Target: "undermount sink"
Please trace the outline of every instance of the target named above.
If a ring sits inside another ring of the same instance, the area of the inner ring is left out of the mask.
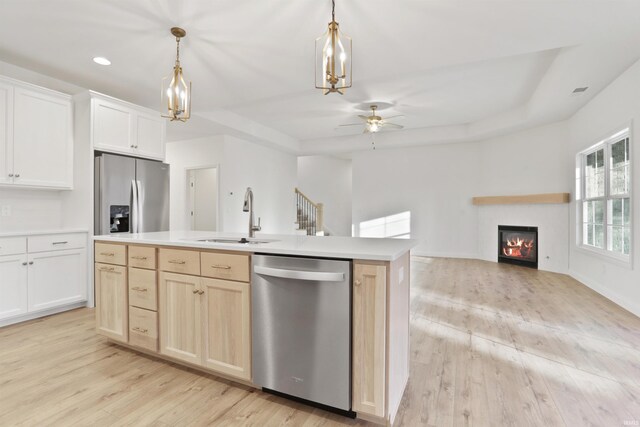
[[[238,244],[262,244],[274,242],[278,240],[262,240],[242,238],[241,239],[225,238],[212,238],[208,239],[199,239],[196,241],[202,242],[215,243]]]

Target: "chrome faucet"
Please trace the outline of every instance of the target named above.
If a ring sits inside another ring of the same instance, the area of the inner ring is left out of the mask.
[[[249,238],[255,237],[255,231],[261,231],[260,218],[259,216],[258,220],[258,224],[254,225],[253,200],[253,193],[251,187],[248,187],[245,194],[243,209],[243,212],[250,212],[249,219]]]

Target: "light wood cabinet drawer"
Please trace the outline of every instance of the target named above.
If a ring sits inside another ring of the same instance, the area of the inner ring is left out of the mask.
[[[200,253],[197,251],[170,249],[159,248],[159,262],[160,270],[164,271],[173,272],[191,275],[200,275]]]
[[[7,237],[5,238],[0,238],[0,255],[8,255],[21,254],[26,253],[27,249],[27,239],[24,237]]]
[[[138,246],[134,246],[130,245],[128,248],[128,265],[132,267],[156,270],[156,247]]]
[[[86,248],[87,244],[87,238],[85,233],[70,233],[68,234],[58,234],[50,235],[32,236],[28,237],[28,248],[30,253],[60,250],[75,249]]]
[[[103,263],[121,265],[126,265],[126,245],[110,244],[95,242],[95,262],[99,263]]]
[[[158,318],[156,312],[134,307],[129,307],[129,343],[149,350],[158,352]]]
[[[155,270],[148,270],[129,267],[129,278],[128,282],[129,300],[129,305],[150,310],[157,311],[157,274]]]
[[[237,281],[249,282],[250,276],[249,256],[245,255],[205,252],[201,252],[201,266],[202,276]]]

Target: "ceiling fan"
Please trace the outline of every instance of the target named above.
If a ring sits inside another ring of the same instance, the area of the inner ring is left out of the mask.
[[[397,115],[385,118],[383,118],[376,113],[378,106],[374,104],[370,106],[371,110],[371,115],[367,116],[363,115],[358,115],[358,117],[364,121],[364,126],[365,126],[363,133],[376,133],[384,128],[401,129],[403,128],[403,126],[388,122],[387,120],[394,118],[405,117],[402,115]],[[357,126],[362,126],[363,123],[354,123],[352,124],[347,124],[339,125],[340,127]]]

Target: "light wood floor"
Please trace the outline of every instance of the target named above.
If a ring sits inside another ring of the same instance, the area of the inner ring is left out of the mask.
[[[640,418],[640,320],[567,276],[472,260],[412,258],[411,377],[395,424],[405,426],[528,426],[603,426],[634,425]],[[142,355],[111,344],[94,333],[93,310],[83,309],[0,329],[0,426],[15,425],[137,425],[176,426],[196,425],[315,426],[367,424],[334,415]]]

